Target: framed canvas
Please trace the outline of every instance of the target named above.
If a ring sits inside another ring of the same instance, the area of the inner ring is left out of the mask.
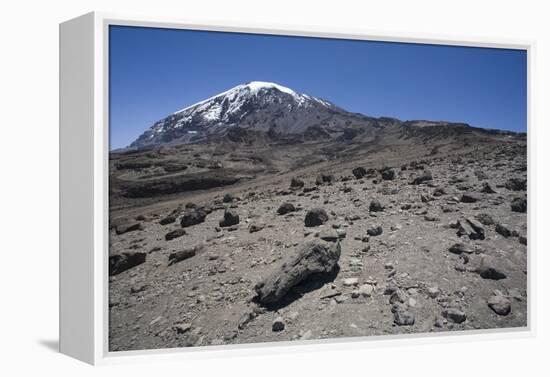
[[[528,202],[531,42],[437,39],[416,35],[382,35],[362,30],[323,30],[316,28],[151,19],[92,12],[60,25],[60,351],[92,364],[152,358],[208,357],[218,355],[371,346],[396,342],[427,342],[530,335],[532,331]]]

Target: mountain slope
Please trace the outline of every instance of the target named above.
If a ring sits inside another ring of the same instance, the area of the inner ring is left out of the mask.
[[[408,138],[443,138],[450,135],[461,136],[503,137],[514,133],[498,132],[474,128],[462,123],[423,121],[409,121],[403,122],[397,119],[384,117],[376,118],[349,112],[328,101],[302,93],[274,83],[254,81],[236,87],[178,111],[157,122],[140,136],[129,147],[134,149],[167,144],[178,144],[201,143],[212,141],[223,141],[255,143],[265,143],[271,140],[304,141],[312,140],[357,141],[367,142],[384,139],[388,140]]]

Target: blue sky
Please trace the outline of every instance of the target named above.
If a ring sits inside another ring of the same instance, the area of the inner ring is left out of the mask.
[[[290,37],[117,26],[112,26],[110,32],[110,144],[111,149],[127,146],[152,124],[173,112],[242,83],[253,81],[266,81],[278,83],[297,91],[326,99],[347,110],[373,116],[391,116],[402,120],[421,119],[466,122],[473,126],[526,132],[527,113],[527,57],[525,51],[516,50],[476,48],[296,37]]]

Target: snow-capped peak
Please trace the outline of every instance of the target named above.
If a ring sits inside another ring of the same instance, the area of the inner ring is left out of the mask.
[[[155,143],[159,139],[163,140],[179,138],[183,135],[203,135],[212,133],[231,126],[238,126],[266,131],[274,127],[277,123],[277,131],[285,133],[299,133],[322,118],[329,116],[330,111],[342,111],[330,102],[305,94],[298,93],[291,89],[273,82],[253,81],[233,87],[228,90],[182,109],[157,122],[136,140],[137,144]]]
[[[255,93],[261,90],[262,89],[270,89],[274,88],[277,89],[282,92],[293,95],[297,95],[297,93],[292,90],[291,89],[275,83],[269,82],[256,81],[252,81],[248,83],[241,86],[246,87],[250,89],[251,91]]]
[[[228,98],[231,102],[239,98],[241,99],[251,95],[256,95],[264,89],[276,89],[281,92],[291,95],[299,104],[303,104],[304,102],[313,100],[325,106],[332,106],[329,102],[309,96],[304,94],[300,94],[287,87],[272,82],[252,81],[245,84],[238,85],[228,90],[177,111],[174,114],[176,115],[191,109],[198,109],[200,106],[218,99]]]

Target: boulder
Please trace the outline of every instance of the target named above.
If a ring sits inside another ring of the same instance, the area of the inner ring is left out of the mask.
[[[511,236],[512,234],[512,232],[510,230],[506,225],[500,223],[496,225],[495,230],[495,231],[501,235],[506,238]]]
[[[527,198],[516,198],[512,200],[511,205],[511,210],[515,212],[518,212],[523,213],[527,212]]]
[[[142,224],[138,222],[136,222],[132,223],[118,224],[115,228],[116,234],[119,235],[129,232],[134,231],[141,230],[143,229]]]
[[[274,303],[283,298],[292,287],[298,284],[313,274],[327,273],[331,273],[337,265],[341,252],[340,243],[331,243],[318,240],[303,244],[291,254],[278,266],[274,268],[270,274],[255,285],[255,290],[257,294],[257,300],[261,303],[265,304]]]
[[[497,258],[488,255],[484,255],[480,260],[479,271],[480,276],[485,279],[496,280],[505,279],[507,276],[502,266],[499,262]]]
[[[298,189],[304,187],[304,181],[298,178],[292,178],[290,186],[291,189]]]
[[[381,175],[383,180],[392,180],[395,178],[396,174],[394,169],[392,168],[386,168],[381,171]]]
[[[379,212],[383,211],[384,207],[382,205],[379,200],[372,200],[370,203],[369,207],[369,211],[372,212]]]
[[[277,211],[277,212],[279,215],[283,215],[292,212],[294,212],[296,209],[293,204],[286,202],[282,204],[281,204]]]
[[[527,181],[526,179],[516,178],[512,178],[508,180],[507,180],[505,184],[505,186],[508,190],[515,191],[526,191],[527,187]]]
[[[383,232],[383,228],[380,226],[374,226],[368,229],[367,230],[367,234],[370,236],[378,236],[382,234]]]
[[[367,173],[367,170],[363,167],[357,167],[352,170],[352,174],[354,175],[356,179],[360,179],[364,177]]]
[[[168,241],[173,239],[178,238],[186,234],[186,231],[182,228],[178,228],[180,229],[176,229],[170,232],[165,235],[165,240]]]
[[[185,212],[181,218],[180,221],[181,227],[185,228],[186,227],[192,226],[204,222],[207,215],[206,211],[203,210],[205,209],[198,208],[194,208],[196,209],[191,209]]]
[[[276,332],[283,331],[285,327],[285,323],[282,317],[276,317],[272,323],[272,331]]]
[[[443,314],[447,319],[455,323],[461,323],[465,321],[466,319],[466,314],[462,311],[458,309],[454,308],[451,308],[444,311]]]
[[[330,175],[321,173],[317,175],[316,180],[316,185],[321,185],[325,183],[330,183],[334,181],[335,179],[333,175]]]
[[[412,182],[413,185],[418,185],[428,181],[431,181],[433,178],[431,171],[425,169],[422,173],[414,178]]]
[[[234,196],[232,194],[228,193],[226,193],[223,198],[223,202],[226,203],[228,203],[233,202],[234,198]]]
[[[146,253],[142,252],[123,252],[125,253],[112,255],[109,258],[109,276],[115,275],[141,264],[145,262],[146,258]]]
[[[462,243],[456,243],[450,247],[449,250],[450,252],[455,254],[459,254],[459,255],[464,253],[467,254],[471,254],[475,252],[475,250],[472,246]]]
[[[167,225],[175,222],[176,221],[176,217],[172,215],[169,215],[160,220],[159,223],[162,225]]]
[[[472,193],[464,193],[461,197],[460,201],[463,203],[474,203],[479,201],[480,199],[478,196]]]
[[[511,303],[509,299],[504,296],[500,294],[495,294],[489,298],[487,302],[489,307],[497,314],[503,316],[508,315],[511,311]]]
[[[327,222],[329,218],[328,215],[324,209],[320,208],[313,208],[307,212],[305,219],[305,226],[308,227],[312,227],[321,225],[326,222]]]
[[[196,255],[197,251],[201,248],[197,246],[198,247],[187,248],[179,251],[173,252],[169,255],[168,259],[169,265],[172,265],[179,262],[190,258]]]
[[[224,213],[224,216],[222,220],[220,220],[219,225],[221,227],[228,227],[230,226],[239,224],[240,219],[238,214],[235,210],[231,209],[226,209]]]
[[[485,230],[480,222],[472,218],[468,218],[464,221],[458,221],[458,228],[457,235],[460,237],[466,234],[470,239],[475,240],[485,240]]]
[[[488,182],[485,182],[481,190],[482,193],[493,194],[497,192],[492,188]]]

